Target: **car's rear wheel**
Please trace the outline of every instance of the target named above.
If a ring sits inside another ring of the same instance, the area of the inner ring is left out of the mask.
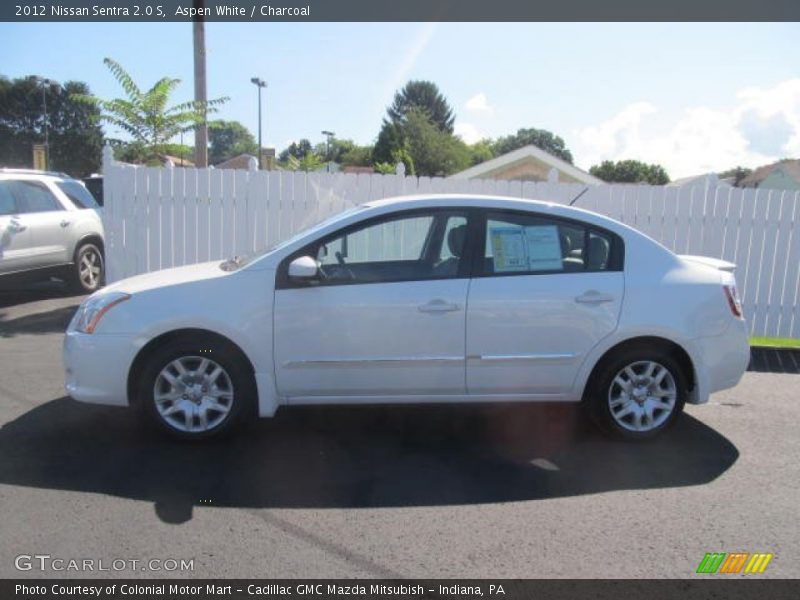
[[[252,374],[237,355],[225,344],[195,340],[178,340],[169,343],[155,353],[145,366],[139,386],[138,401],[146,416],[161,430],[174,437],[184,439],[203,439],[228,433],[239,425],[255,397],[255,386]]]
[[[590,389],[590,406],[593,418],[604,430],[621,438],[632,440],[650,439],[670,426],[683,410],[687,393],[687,380],[680,366],[670,353],[658,348],[637,347],[624,350],[606,362],[599,370]]]
[[[94,292],[102,286],[104,279],[104,259],[103,254],[99,247],[93,243],[84,243],[76,250],[72,285],[79,291],[90,293]]]

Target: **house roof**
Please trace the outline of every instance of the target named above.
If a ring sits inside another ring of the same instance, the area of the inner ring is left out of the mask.
[[[730,186],[731,184],[729,179],[719,179],[716,173],[709,172],[702,174],[686,177],[676,179],[665,185],[668,187],[682,187],[694,185],[709,185]]]
[[[479,164],[450,176],[451,179],[468,179],[479,178],[501,168],[512,165],[527,158],[534,158],[567,175],[582,183],[593,185],[601,185],[605,183],[601,180],[565,161],[533,145],[528,145]]]
[[[188,159],[165,154],[160,155],[161,160],[169,160],[174,166],[187,167],[194,167],[194,163]]]
[[[756,169],[749,175],[741,180],[739,184],[740,187],[758,187],[760,183],[776,170],[780,168],[786,175],[800,182],[800,159],[789,159],[780,161],[767,165],[762,166]]]

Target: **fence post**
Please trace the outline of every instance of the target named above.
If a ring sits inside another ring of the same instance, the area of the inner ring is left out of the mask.
[[[107,141],[102,150],[103,200],[104,207],[101,213],[104,231],[104,243],[105,277],[107,282],[114,282],[118,276],[118,266],[115,259],[117,255],[115,230],[121,207],[115,205],[117,201],[112,192],[112,179],[115,179],[117,169],[115,165],[113,149]]]

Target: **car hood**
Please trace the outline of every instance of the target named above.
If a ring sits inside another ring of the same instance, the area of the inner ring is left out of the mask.
[[[159,288],[169,287],[186,283],[201,281],[229,276],[232,273],[223,271],[220,267],[220,261],[208,262],[161,270],[148,273],[121,280],[105,287],[102,291],[117,291],[131,294]]]

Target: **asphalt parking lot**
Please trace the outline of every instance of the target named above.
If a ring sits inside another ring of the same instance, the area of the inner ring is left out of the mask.
[[[58,285],[32,286],[21,293],[0,292],[0,424],[0,577],[172,576],[215,577],[692,577],[705,552],[772,552],[775,557],[760,577],[800,577],[800,538],[797,521],[800,492],[800,375],[790,355],[760,354],[738,388],[713,396],[710,405],[691,408],[669,433],[654,442],[634,445],[609,441],[586,424],[573,406],[318,408],[283,410],[275,419],[261,421],[230,441],[179,445],[143,429],[125,409],[82,405],[63,396],[61,358],[62,332],[82,297],[69,295]],[[121,572],[17,571],[14,557],[35,554],[68,559],[138,560],[195,559],[193,572],[170,572],[124,568]]]

